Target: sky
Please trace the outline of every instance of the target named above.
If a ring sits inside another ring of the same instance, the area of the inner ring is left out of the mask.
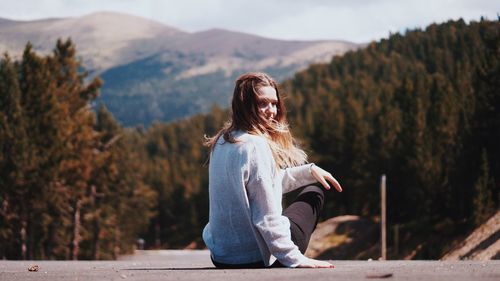
[[[244,32],[271,38],[291,40],[344,40],[359,43],[363,43],[388,37],[390,33],[402,32],[408,29],[423,28],[434,22],[439,23],[452,19],[479,20],[481,16],[495,21],[500,15],[500,0],[330,0],[162,0],[0,0],[0,18],[19,20],[28,20],[58,17],[77,17],[100,11],[112,11],[130,14],[155,20],[188,32],[193,32],[216,28]]]

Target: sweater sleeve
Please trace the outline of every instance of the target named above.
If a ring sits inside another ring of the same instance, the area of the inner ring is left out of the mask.
[[[300,187],[318,182],[312,175],[310,171],[312,165],[315,164],[311,163],[303,165],[279,170],[279,175],[282,179],[283,193],[290,192]]]
[[[288,267],[295,267],[302,263],[306,258],[299,250],[297,246],[291,240],[290,225],[289,219],[282,215],[281,198],[281,193],[278,198],[275,188],[273,184],[272,172],[274,163],[269,148],[263,144],[257,143],[250,152],[249,179],[247,185],[247,190],[251,212],[251,216],[252,222],[264,240],[271,254],[277,258],[282,264]]]

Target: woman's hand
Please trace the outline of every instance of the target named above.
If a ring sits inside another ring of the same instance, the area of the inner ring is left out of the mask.
[[[324,188],[328,190],[330,189],[330,185],[327,183],[329,182],[333,185],[338,192],[342,192],[342,188],[337,180],[330,173],[319,167],[313,164],[310,169],[311,173],[317,181],[321,183],[324,187]]]
[[[297,266],[299,268],[334,268],[334,264],[333,266],[331,263],[324,261],[307,258],[306,261],[305,261]]]

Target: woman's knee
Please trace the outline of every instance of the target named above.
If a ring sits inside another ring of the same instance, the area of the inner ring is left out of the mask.
[[[317,183],[319,184],[313,184],[305,187],[300,193],[297,198],[298,200],[306,202],[312,206],[314,206],[314,209],[318,212],[322,210],[324,205],[325,197],[324,189],[321,184]]]

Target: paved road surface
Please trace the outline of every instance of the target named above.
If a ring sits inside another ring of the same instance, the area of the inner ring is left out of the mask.
[[[17,281],[32,280],[153,280],[199,280],[203,281],[220,280],[253,280],[260,281],[269,280],[284,281],[361,280],[451,280],[455,281],[468,280],[476,281],[489,280],[500,281],[500,261],[479,262],[475,261],[384,261],[332,261],[337,268],[331,269],[288,269],[284,268],[266,269],[220,270],[213,268],[207,251],[172,251],[144,251],[132,256],[126,256],[118,261],[0,261],[0,281],[13,280]],[[33,265],[39,265],[38,272],[29,272],[28,268]]]

